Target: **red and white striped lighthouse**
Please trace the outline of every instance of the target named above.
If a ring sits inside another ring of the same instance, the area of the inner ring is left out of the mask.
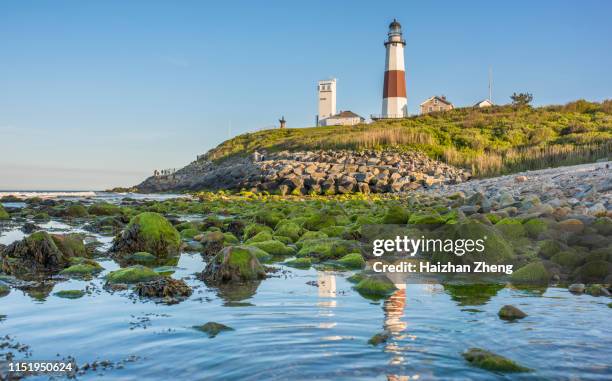
[[[402,118],[407,116],[407,102],[405,72],[404,61],[404,47],[406,43],[402,36],[401,26],[399,22],[394,19],[389,26],[388,39],[384,44],[386,48],[386,62],[384,78],[382,114],[382,118]]]

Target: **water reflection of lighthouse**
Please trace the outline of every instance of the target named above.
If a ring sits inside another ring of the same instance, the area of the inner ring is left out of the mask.
[[[333,273],[325,271],[319,271],[317,275],[318,295],[320,299],[317,304],[320,308],[319,313],[320,316],[331,317],[335,316],[334,310],[337,306],[337,302],[335,299],[337,295],[336,288],[336,278]],[[332,328],[336,326],[337,322],[322,322],[318,324],[320,328]]]

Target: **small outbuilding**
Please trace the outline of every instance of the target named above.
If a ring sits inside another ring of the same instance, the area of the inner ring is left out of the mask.
[[[326,126],[341,125],[348,126],[360,124],[365,122],[365,119],[357,114],[351,111],[342,111],[337,114],[331,116],[320,121],[321,125]]]
[[[492,101],[488,99],[484,99],[484,100],[477,102],[473,107],[477,108],[481,108],[494,106],[494,105]]]

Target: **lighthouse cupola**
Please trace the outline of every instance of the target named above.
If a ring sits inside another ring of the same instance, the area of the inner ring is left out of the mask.
[[[400,43],[405,46],[405,41],[403,40],[402,35],[401,25],[395,18],[389,25],[388,39],[387,43]]]

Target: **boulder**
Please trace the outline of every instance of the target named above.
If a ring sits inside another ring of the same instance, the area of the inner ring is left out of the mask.
[[[254,281],[265,278],[265,271],[253,251],[244,246],[227,246],[212,259],[203,272],[199,274],[199,278],[214,285],[218,284],[247,282]]]
[[[521,319],[527,316],[528,315],[518,308],[512,305],[505,305],[499,310],[498,315],[499,317],[504,320],[512,320]]]
[[[161,277],[149,281],[137,283],[133,291],[141,297],[156,298],[163,298],[165,302],[176,302],[184,299],[188,297],[192,294],[192,290],[183,280],[179,280],[168,277]]]
[[[60,250],[50,235],[42,230],[9,245],[5,248],[1,254],[2,266],[2,271],[9,275],[20,275],[50,272],[51,273],[56,273],[70,265],[70,255],[67,255]]]
[[[522,366],[509,359],[486,350],[478,348],[470,348],[462,354],[465,360],[469,362],[470,364],[480,368],[495,372],[509,373],[518,372],[527,372],[531,369]]]
[[[137,252],[148,252],[158,257],[165,257],[178,254],[181,240],[179,233],[169,221],[160,214],[152,212],[144,212],[133,217],[124,231],[120,236],[116,237],[110,251],[116,255],[128,255]]]

